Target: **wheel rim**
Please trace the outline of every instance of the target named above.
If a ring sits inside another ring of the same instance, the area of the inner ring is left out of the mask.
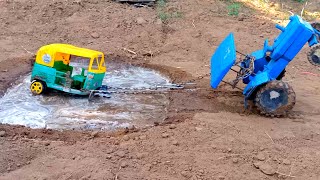
[[[273,88],[275,89],[271,89],[264,91],[261,95],[261,104],[268,112],[272,112],[276,110],[280,107],[284,105],[288,104],[288,96],[287,92],[283,89],[277,89]]]
[[[37,81],[32,83],[30,89],[31,87],[31,92],[35,94],[41,94],[43,90],[43,84],[40,82]]]
[[[312,53],[311,58],[311,59],[315,64],[320,65],[320,49],[318,49],[313,52],[315,53]]]

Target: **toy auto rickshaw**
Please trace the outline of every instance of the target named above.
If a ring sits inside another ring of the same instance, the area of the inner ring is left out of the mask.
[[[52,44],[41,47],[37,53],[36,58],[32,72],[30,90],[35,95],[41,94],[49,88],[73,94],[82,95],[89,95],[91,91],[100,88],[105,75],[106,69],[104,58],[104,54],[101,52],[65,44]]]

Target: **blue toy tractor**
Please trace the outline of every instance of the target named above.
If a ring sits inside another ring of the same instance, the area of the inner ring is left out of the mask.
[[[252,100],[260,113],[268,116],[277,117],[285,116],[295,106],[295,93],[288,83],[281,80],[285,74],[285,69],[289,62],[290,63],[308,41],[311,50],[308,54],[308,60],[313,64],[319,66],[320,64],[320,46],[319,41],[320,33],[318,29],[296,15],[290,17],[290,22],[285,28],[277,24],[275,27],[282,31],[278,37],[274,41],[273,45],[269,47],[268,40],[265,40],[263,49],[259,50],[247,55],[237,52],[235,46],[233,34],[229,34],[216,50],[211,59],[211,87],[215,89],[222,82],[232,85],[234,89],[240,80],[245,84],[247,84],[242,94],[245,96],[245,105],[247,108],[247,101]],[[230,82],[223,81],[223,79],[230,70],[235,71],[237,74],[236,78]],[[239,53],[243,57],[237,61],[237,59],[236,53]]]

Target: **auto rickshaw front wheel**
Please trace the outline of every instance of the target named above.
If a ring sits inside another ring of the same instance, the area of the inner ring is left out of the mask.
[[[43,82],[38,80],[34,80],[34,82],[33,80],[30,86],[30,89],[32,93],[32,94],[37,95],[39,95],[43,93],[46,89],[46,84]]]

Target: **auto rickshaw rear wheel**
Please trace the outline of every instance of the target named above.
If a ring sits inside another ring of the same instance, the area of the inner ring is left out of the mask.
[[[39,95],[43,93],[44,91],[45,93],[46,87],[46,83],[42,81],[36,80],[32,81],[32,82],[30,86],[30,89],[32,93],[32,94],[37,95]]]

